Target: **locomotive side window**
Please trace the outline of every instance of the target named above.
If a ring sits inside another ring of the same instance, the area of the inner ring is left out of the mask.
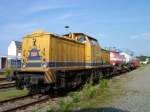
[[[78,38],[78,42],[85,43],[86,43],[86,38],[84,36],[80,36],[82,37]]]
[[[91,45],[98,45],[98,42],[95,40],[91,39],[90,41]]]

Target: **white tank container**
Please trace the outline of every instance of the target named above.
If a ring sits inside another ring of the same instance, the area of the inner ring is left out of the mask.
[[[131,62],[133,57],[130,55],[124,52],[121,52],[120,55],[124,55],[125,59],[126,64],[127,63],[130,63]]]

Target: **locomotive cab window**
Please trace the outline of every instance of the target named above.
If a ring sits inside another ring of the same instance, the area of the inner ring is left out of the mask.
[[[98,45],[98,44],[97,40],[91,39],[90,40],[91,45]]]
[[[86,43],[86,39],[85,36],[81,36],[81,37],[77,39],[77,41],[82,43]]]

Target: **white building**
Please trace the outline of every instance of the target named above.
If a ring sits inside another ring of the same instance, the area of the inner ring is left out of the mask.
[[[22,42],[16,41],[11,41],[11,42],[8,47],[8,56],[7,57],[8,61],[7,59],[8,65],[8,67],[20,67],[21,65],[21,58],[22,46]]]
[[[8,56],[15,57],[16,57],[20,58],[21,56],[22,47],[22,43],[18,41],[11,41],[11,42],[8,47]]]
[[[0,71],[6,68],[11,67],[15,67],[20,68],[21,66],[21,57],[22,47],[22,43],[18,41],[11,41],[11,42],[8,47],[8,54],[4,56],[5,55],[1,56],[0,57]]]

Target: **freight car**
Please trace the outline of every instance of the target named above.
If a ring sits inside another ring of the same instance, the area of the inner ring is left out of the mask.
[[[110,64],[114,66],[119,66],[124,64],[125,63],[125,59],[124,55],[121,55],[120,52],[113,50],[114,51],[110,51]]]
[[[123,62],[125,67],[129,70],[127,71],[135,69],[140,66],[140,60],[134,57],[132,57],[134,56],[129,54],[129,53],[124,52],[120,52],[120,56],[121,55],[125,57]]]
[[[107,50],[104,57],[102,52],[102,50],[96,39],[85,34],[81,33],[72,33],[61,36],[50,33],[44,32],[35,32],[31,34],[24,37],[22,43],[22,65],[21,69],[17,71],[14,75],[16,79],[16,85],[18,89],[22,89],[26,86],[30,91],[32,93],[36,92],[34,91],[48,92],[53,91],[53,89],[67,88],[79,86],[79,85],[84,83],[88,80],[98,80],[102,77],[111,75],[111,73],[113,70],[113,66],[109,64],[108,63],[109,57],[107,57]],[[104,59],[106,63],[104,63]],[[103,58],[103,63],[102,61]]]
[[[140,67],[140,60],[137,58],[133,58],[131,61],[132,68],[130,69],[135,69],[139,67]]]

